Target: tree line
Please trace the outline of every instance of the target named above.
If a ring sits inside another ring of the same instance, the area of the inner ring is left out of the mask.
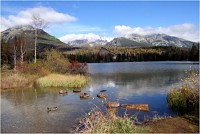
[[[74,61],[91,63],[106,62],[124,62],[145,61],[199,61],[199,43],[198,46],[193,45],[192,48],[188,49],[184,48],[169,46],[163,46],[143,47],[104,47],[108,50],[116,54],[116,58],[115,56],[114,58],[112,54],[109,54],[103,55],[99,53],[100,47],[84,47],[84,48],[71,51],[68,51],[64,52],[65,56],[69,59]]]

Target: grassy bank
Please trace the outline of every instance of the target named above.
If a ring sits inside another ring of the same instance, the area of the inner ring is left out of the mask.
[[[6,72],[1,72],[1,90],[11,89],[18,88],[30,87],[32,86],[34,81],[38,76],[34,75],[18,73],[14,73],[13,71],[8,71]]]
[[[69,75],[53,74],[49,74],[49,75],[42,77],[36,80],[36,85],[40,87],[68,87],[79,88],[85,86],[87,84],[88,78],[86,76],[80,75],[71,75],[67,74]]]
[[[79,88],[85,86],[88,80],[88,78],[89,77],[83,76],[87,74],[87,64],[85,63],[81,63],[73,61],[69,62],[70,61],[66,58],[65,58],[63,54],[56,50],[52,49],[51,50],[47,50],[44,52],[43,59],[38,59],[36,63],[24,61],[23,63],[17,61],[16,66],[16,71],[12,70],[10,66],[8,65],[3,65],[1,69],[1,89],[23,88],[29,87],[36,83],[37,86],[44,87],[60,87],[58,86],[70,87]]]
[[[190,115],[190,119],[185,117],[186,116],[181,116],[159,119],[154,119],[150,121],[143,123],[139,125],[134,125],[134,118],[137,118],[135,117],[133,118],[126,115],[122,117],[117,116],[114,112],[109,112],[105,113],[98,110],[96,110],[91,112],[79,121],[79,123],[75,129],[71,132],[80,133],[198,133],[199,131],[198,123],[193,119],[192,119]]]
[[[70,74],[66,75],[56,74],[50,74],[46,76],[42,77],[38,75],[33,75],[29,74],[19,73],[12,71],[8,71],[4,72],[1,72],[1,84],[0,82],[1,90],[2,90],[21,88],[33,87],[35,82],[37,86],[42,87],[66,87],[79,88],[84,86],[87,84],[88,78],[87,76],[79,75],[74,75]]]

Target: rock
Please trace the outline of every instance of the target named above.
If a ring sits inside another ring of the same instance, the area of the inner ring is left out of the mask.
[[[47,111],[49,112],[51,111],[55,111],[59,108],[57,107],[47,107]]]
[[[65,90],[61,89],[59,92],[59,94],[67,94],[67,90]]]
[[[129,109],[131,109],[143,111],[149,111],[149,109],[148,104],[124,104],[120,105],[124,108]]]
[[[73,92],[81,92],[81,89],[73,89]]]
[[[100,93],[96,95],[98,96],[96,97],[102,98],[106,97],[106,95],[102,93]]]
[[[87,93],[81,93],[80,96],[81,99],[89,98],[91,96]]]
[[[108,90],[100,90],[100,92],[104,92]]]
[[[107,104],[107,108],[116,108],[120,106],[121,105],[117,102],[108,102]]]

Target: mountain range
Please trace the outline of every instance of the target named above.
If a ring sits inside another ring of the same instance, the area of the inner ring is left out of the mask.
[[[67,49],[75,47],[90,46],[116,46],[123,47],[144,46],[173,46],[185,48],[191,48],[193,44],[197,46],[197,43],[176,37],[167,35],[165,34],[156,34],[146,35],[132,34],[128,35],[125,37],[119,37],[115,38],[109,42],[105,40],[100,40],[90,41],[86,39],[78,40],[71,41],[66,44],[55,37],[40,29],[38,33],[38,48],[52,48]],[[2,41],[7,42],[8,42],[14,39],[14,37],[23,33],[29,42],[32,42],[29,47],[34,49],[34,34],[35,30],[32,26],[28,25],[24,26],[18,26],[10,28],[2,32],[1,33],[1,37]]]
[[[76,40],[68,42],[69,45],[72,46],[78,47],[85,46],[113,46],[126,47],[143,46],[173,46],[185,48],[191,48],[193,44],[196,45],[197,45],[197,43],[180,38],[163,34],[159,34],[143,35],[135,34],[131,34],[125,37],[119,37],[115,38],[109,42],[105,40],[102,40],[90,41],[86,39],[80,40]]]

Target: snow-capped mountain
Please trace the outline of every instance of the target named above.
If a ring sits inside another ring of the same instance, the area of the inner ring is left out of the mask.
[[[171,36],[164,34],[157,34],[145,35],[131,34],[125,37],[121,37],[113,39],[112,41],[106,44],[106,45],[111,46],[174,46],[179,47],[188,48],[192,47],[193,44],[197,44],[197,43],[190,41],[182,39],[177,37]]]

